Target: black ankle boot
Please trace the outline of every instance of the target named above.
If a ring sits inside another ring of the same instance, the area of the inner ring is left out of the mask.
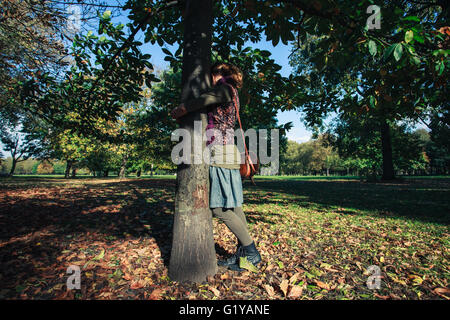
[[[236,250],[236,252],[230,257],[226,259],[220,260],[218,261],[218,265],[221,266],[228,267],[232,265],[236,264],[237,261],[239,261],[239,257],[242,256],[242,252],[243,248],[242,244],[238,239],[238,244]]]
[[[234,264],[229,266],[229,269],[235,271],[245,271],[245,269],[240,268],[239,264],[240,260],[239,258],[241,257],[245,257],[251,263],[255,266],[261,262],[261,256],[258,250],[257,250],[254,242],[251,243],[251,244],[247,246],[243,246],[241,252],[241,256],[236,258],[236,263]]]

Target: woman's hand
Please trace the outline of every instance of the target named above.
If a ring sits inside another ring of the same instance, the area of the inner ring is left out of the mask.
[[[183,116],[188,113],[186,108],[185,108],[184,104],[180,104],[180,105],[172,110],[170,114],[174,119],[177,119]]]

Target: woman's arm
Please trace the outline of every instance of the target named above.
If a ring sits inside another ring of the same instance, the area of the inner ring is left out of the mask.
[[[223,84],[224,85],[215,86],[208,91],[204,93],[197,98],[187,101],[183,103],[178,107],[173,109],[171,113],[172,117],[176,119],[184,115],[189,112],[193,112],[203,107],[206,107],[211,105],[228,103],[228,102],[232,101],[232,96],[231,89],[227,85]]]
[[[185,102],[184,105],[188,112],[192,112],[196,111],[201,108],[207,106],[219,104],[224,104],[228,102],[232,101],[231,89],[227,85],[223,84],[218,86],[215,86],[210,90],[204,93],[197,98]]]

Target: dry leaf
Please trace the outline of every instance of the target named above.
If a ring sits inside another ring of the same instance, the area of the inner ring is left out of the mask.
[[[295,284],[295,283],[297,280],[299,275],[300,275],[299,273],[295,273],[289,280],[290,285],[291,284]]]
[[[288,297],[293,298],[297,298],[301,296],[302,294],[303,289],[302,287],[298,285],[295,285],[291,287]]]
[[[220,291],[216,288],[210,286],[209,289],[216,297],[219,297],[220,295]]]
[[[432,291],[436,294],[447,299],[450,299],[450,297],[449,297],[444,294],[450,295],[450,289],[446,288],[436,288]]]
[[[280,285],[280,288],[284,295],[285,296],[287,295],[287,291],[288,289],[289,283],[287,279],[286,279],[282,281]]]
[[[221,280],[224,280],[229,279],[229,274],[227,273],[225,273],[220,276]]]
[[[390,298],[390,296],[383,296],[376,293],[374,293],[374,297],[375,296],[381,299],[386,300]]]
[[[150,295],[148,299],[151,300],[159,300],[161,298],[162,290],[163,289],[155,289]]]
[[[138,289],[143,288],[145,284],[144,281],[138,280],[140,281],[135,281],[131,283],[130,288],[131,289]]]
[[[264,287],[267,292],[271,298],[272,297],[275,295],[275,292],[272,286],[268,285],[265,285]]]
[[[330,289],[329,285],[325,283],[318,280],[317,280],[314,282],[318,285],[317,286],[323,289],[330,290]]]
[[[129,281],[133,279],[133,277],[128,273],[124,273],[123,278],[124,279]]]

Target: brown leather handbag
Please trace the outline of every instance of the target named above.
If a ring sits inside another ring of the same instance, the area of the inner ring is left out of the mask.
[[[246,146],[244,133],[242,129],[242,126],[239,114],[239,105],[237,99],[237,93],[233,87],[232,88],[233,94],[233,98],[236,110],[236,114],[240,127],[242,135],[244,145],[245,153],[245,162],[242,164],[240,164],[240,173],[242,180],[249,179],[252,181],[253,185],[256,185],[254,181],[253,176],[258,173],[260,164],[259,165],[259,160],[255,154],[253,154],[253,158],[256,159],[256,163],[253,163],[252,158],[249,153]],[[230,86],[232,85],[226,84]]]

